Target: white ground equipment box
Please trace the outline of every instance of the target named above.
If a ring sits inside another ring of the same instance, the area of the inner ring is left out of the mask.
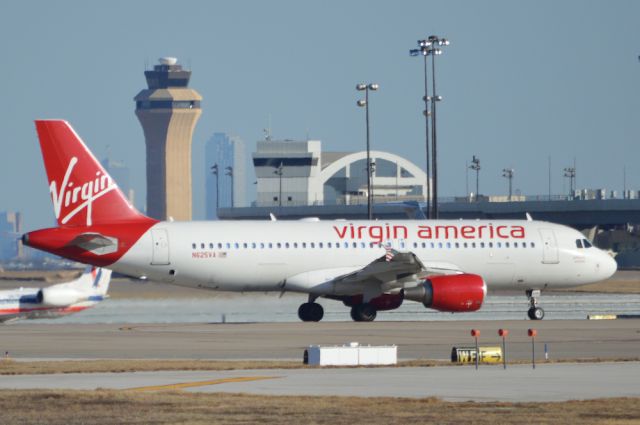
[[[361,345],[355,341],[347,345],[337,346],[323,346],[313,345],[308,347],[304,353],[304,363],[309,365],[330,366],[346,366],[369,365],[393,365],[397,364],[397,346],[379,346]]]

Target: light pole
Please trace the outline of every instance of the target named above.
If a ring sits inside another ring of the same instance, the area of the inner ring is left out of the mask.
[[[233,167],[228,165],[225,169],[225,175],[226,175],[230,176],[231,180],[231,208],[234,208],[234,191],[233,172]]]
[[[367,162],[366,166],[367,178],[367,208],[368,220],[373,220],[372,205],[373,200],[372,181],[372,170],[373,170],[370,157],[370,137],[369,114],[369,90],[375,91],[379,89],[379,85],[375,83],[361,84],[357,84],[356,89],[365,92],[365,100],[357,100],[357,106],[365,108],[366,122],[366,140]]]
[[[432,218],[431,211],[431,179],[430,148],[429,137],[430,139],[429,124],[429,119],[430,113],[429,109],[428,82],[428,76],[427,57],[431,43],[427,40],[418,40],[418,49],[410,49],[410,56],[417,56],[422,55],[424,60],[424,93],[423,100],[425,104],[423,114],[425,117],[425,141],[426,163],[426,192],[427,218]]]
[[[569,178],[570,182],[570,188],[569,199],[573,199],[575,191],[575,186],[574,188],[576,173],[576,168],[574,167],[568,167],[563,169],[565,178]]]
[[[282,186],[283,166],[283,162],[281,161],[279,166],[278,166],[274,172],[274,174],[278,175],[279,177],[279,198],[278,196],[279,204],[279,208],[283,207],[282,206]]]
[[[479,198],[479,172],[481,168],[480,161],[480,159],[474,155],[470,166],[469,165],[469,169],[476,171],[476,202],[478,202]]]
[[[437,95],[436,88],[435,61],[435,56],[442,54],[442,50],[438,47],[447,46],[451,43],[447,39],[432,35],[428,39],[431,44],[430,53],[432,57],[432,111],[431,115],[432,125],[432,160],[433,164],[432,168],[433,190],[433,218],[437,220],[439,216],[438,207],[438,183],[437,160],[437,143],[436,120],[436,109],[437,102],[441,101],[442,97]]]
[[[512,181],[514,174],[514,169],[510,168],[512,169],[503,169],[502,172],[502,176],[508,179],[509,196],[508,199],[511,203],[512,199]]]
[[[216,181],[216,195],[215,199],[216,203],[216,217],[217,215],[217,211],[219,207],[219,172],[218,165],[219,164],[215,163],[210,168],[212,173],[215,177]]]

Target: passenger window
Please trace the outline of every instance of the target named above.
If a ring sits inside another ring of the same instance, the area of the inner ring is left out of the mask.
[[[493,248],[493,242],[489,242],[488,244],[489,248]]]
[[[201,243],[201,249],[204,249],[205,248],[205,244],[203,243]]]
[[[260,244],[260,248],[263,249],[265,248],[265,245],[262,241]]]
[[[348,242],[344,242],[344,247],[347,248],[349,247]]]
[[[460,248],[460,244],[457,242],[455,242],[455,248]]]
[[[447,242],[446,245],[447,248],[451,248],[451,243],[449,242]]]
[[[476,248],[476,243],[474,242],[471,243],[472,248]]]
[[[357,243],[355,242],[352,243],[353,248],[357,248]]]
[[[535,243],[533,242],[531,242],[530,245],[531,248],[534,248],[535,247]]]
[[[248,244],[247,243],[243,243],[243,248],[246,249],[248,248]]]
[[[466,242],[464,242],[463,245],[464,248],[468,248],[468,243]]]
[[[197,247],[196,243],[192,243],[192,249],[196,249]]]
[[[513,243],[514,248],[517,248],[518,247],[518,243],[516,242]]]
[[[256,248],[256,244],[254,241],[251,245],[254,250]]]
[[[310,243],[310,248],[315,248],[315,243],[313,242]]]
[[[290,246],[290,245],[287,241],[285,244],[285,248],[287,248],[287,250]]]
[[[274,248],[273,247],[273,243],[269,242],[271,243],[268,243],[269,250],[270,249]]]
[[[593,245],[586,239],[583,240],[584,246],[586,248],[591,248]]]
[[[236,249],[239,249],[239,244],[237,243],[235,243],[234,246]]]
[[[441,242],[438,243],[438,248],[443,248],[443,243]]]
[[[301,246],[302,244],[302,248],[306,248],[306,242],[302,242]]]
[[[318,248],[323,248],[323,243],[321,242],[319,242],[318,246],[320,247]]]
[[[226,244],[226,248],[229,249],[231,248],[231,244],[227,242]]]
[[[583,240],[578,239],[574,242],[576,243],[576,247],[580,249],[583,248],[582,241]]]
[[[421,248],[426,248],[426,243],[424,242],[422,242],[421,246],[423,247]]]
[[[417,242],[414,242],[413,244],[413,248],[417,248],[418,246]]]
[[[223,247],[222,243],[218,243],[217,247],[218,245],[218,249],[222,249],[222,245]]]
[[[502,247],[502,243],[501,242],[497,242],[496,244],[497,248],[501,248]]]
[[[209,243],[209,249],[213,249],[214,245],[213,243]]]
[[[527,247],[527,243],[525,242],[523,242],[522,245],[523,248],[526,248]]]
[[[507,248],[511,247],[510,246],[509,242],[505,242],[505,247]]]
[[[328,242],[327,245],[328,248],[332,248],[332,243],[330,242]]]
[[[480,242],[480,246],[481,248],[485,248],[485,243],[484,242]]]

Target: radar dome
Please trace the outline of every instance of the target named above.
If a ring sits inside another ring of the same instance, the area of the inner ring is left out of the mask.
[[[161,57],[163,58],[159,58],[159,60],[160,64],[165,65],[170,65],[168,66],[175,65],[176,65],[177,61],[177,58],[173,57]]]

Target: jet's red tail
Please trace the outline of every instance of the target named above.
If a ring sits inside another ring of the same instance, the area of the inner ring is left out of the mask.
[[[49,187],[56,217],[59,226],[88,226],[125,221],[135,221],[146,218],[131,205],[112,179],[68,123],[62,120],[36,120],[35,122],[49,183]]]

